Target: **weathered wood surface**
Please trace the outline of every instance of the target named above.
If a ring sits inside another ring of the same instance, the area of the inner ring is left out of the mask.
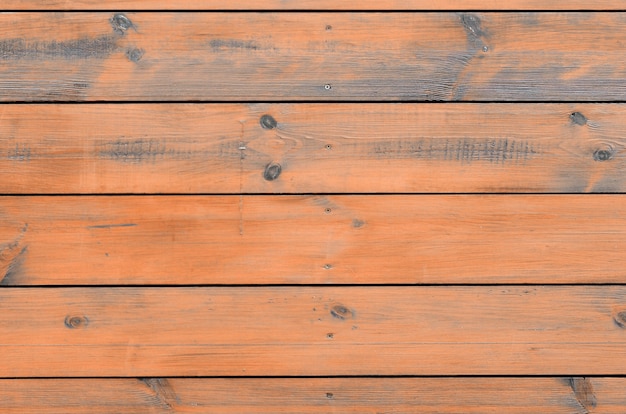
[[[109,376],[157,377],[170,376],[291,376],[368,375],[619,375],[626,371],[626,286],[565,286],[381,287],[329,287],[57,288],[6,288],[0,290],[0,338],[1,377]]]
[[[45,105],[3,105],[0,111],[0,173],[5,179],[0,182],[0,194],[59,193],[251,193],[504,192],[626,192],[626,158],[622,155],[626,144],[626,106],[619,104],[179,104],[59,104]]]
[[[4,28],[0,43],[0,101],[188,100],[225,101],[309,100],[426,101],[434,100],[519,101],[537,100],[610,101],[626,99],[626,67],[622,45],[626,30],[626,13],[449,13],[200,13],[140,12],[44,13],[1,13],[0,24]]]
[[[0,295],[0,413],[286,412],[626,413],[626,257],[626,203],[623,195],[515,195],[507,193],[597,193],[626,191],[624,156],[626,115],[625,11],[623,1],[458,0],[424,1],[243,0],[232,3],[214,0],[108,0],[3,0],[2,9],[37,11],[0,13],[0,102],[0,121]],[[536,10],[584,10],[588,12],[524,12]],[[436,195],[427,193],[478,193],[471,195]]]
[[[44,413],[84,413],[86,408],[93,414],[190,413],[318,413],[322,412],[345,413],[377,413],[381,412],[406,413],[425,412],[434,413],[461,414],[494,412],[506,414],[542,413],[547,414],[574,414],[605,413],[622,414],[626,411],[625,380],[621,378],[596,378],[572,377],[550,378],[475,378],[262,378],[257,379],[230,378],[58,379],[34,379],[0,380],[0,409],[7,414],[30,412]]]
[[[625,283],[626,249],[626,200],[622,195],[478,196],[236,196],[4,197],[0,199],[1,228],[0,272],[3,285],[214,284],[261,284],[510,283]]]
[[[125,10],[262,10],[488,10],[624,10],[624,4],[622,0],[512,0],[503,1],[499,0],[439,0],[435,2],[431,0],[361,0],[357,2],[350,0],[239,0],[235,2],[225,2],[221,0],[196,0],[192,2],[188,0],[109,0],[105,2],[93,0],[3,0],[2,5],[4,9],[15,10]]]

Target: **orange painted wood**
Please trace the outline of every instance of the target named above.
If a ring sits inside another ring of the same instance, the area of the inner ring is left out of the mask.
[[[216,284],[267,284],[504,283],[625,283],[626,205],[624,196],[413,196],[391,195],[387,196],[228,196],[0,197],[1,228],[0,273],[3,285]]]
[[[440,0],[436,2],[425,0],[361,0],[357,2],[346,0],[242,0],[230,3],[217,0],[108,0],[104,2],[98,2],[94,0],[3,0],[3,8],[21,10],[115,10],[119,9],[146,10],[255,10],[483,10],[487,9],[498,10],[624,10],[624,3],[620,0],[550,0],[549,2],[537,0],[508,0],[504,2],[497,0]]]
[[[387,412],[400,413],[433,412],[460,414],[494,412],[512,414],[533,413],[560,414],[608,413],[621,414],[626,410],[626,400],[624,393],[626,382],[623,378],[590,378],[576,377],[554,378],[358,378],[197,378],[93,379],[34,379],[0,380],[0,409],[7,414],[35,411],[39,413],[84,413],[86,409],[95,414],[169,413],[174,412],[197,413],[217,412],[222,413],[364,413]]]
[[[626,107],[621,104],[201,104],[132,104],[30,105],[5,105],[0,108],[0,173],[5,179],[0,182],[0,193],[259,193],[496,192],[626,192],[626,158],[622,155],[626,144]],[[266,168],[278,164],[280,175],[267,176]]]
[[[598,286],[349,287],[77,288],[6,288],[0,290],[0,338],[0,359],[3,377],[112,376],[155,377],[172,376],[280,376],[383,375],[619,375],[626,370],[626,286]]]
[[[0,14],[0,25],[5,28],[0,39],[0,101],[50,101],[143,100],[260,101],[274,100],[429,101],[471,100],[476,101],[612,101],[625,99],[623,46],[625,13],[296,13],[113,13],[45,13],[26,12]]]

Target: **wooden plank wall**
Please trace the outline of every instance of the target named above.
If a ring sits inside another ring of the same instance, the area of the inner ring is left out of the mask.
[[[626,413],[626,88],[626,17],[621,0],[576,1],[408,0],[398,1],[168,0],[3,0],[0,16],[0,346],[0,413],[415,413]]]

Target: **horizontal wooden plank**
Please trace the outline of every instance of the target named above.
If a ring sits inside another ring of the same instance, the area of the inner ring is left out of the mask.
[[[0,380],[0,409],[6,414],[27,412],[48,413],[124,413],[131,414],[184,412],[189,413],[219,412],[224,413],[364,413],[385,412],[402,413],[431,412],[458,414],[494,412],[510,414],[517,413],[571,414],[608,413],[623,414],[626,410],[626,380],[622,378],[593,378],[575,377],[553,378],[475,378],[253,378],[205,378],[199,379],[177,378],[115,379],[34,379]]]
[[[609,101],[626,99],[626,88],[623,81],[626,71],[621,47],[625,32],[626,13],[527,13],[328,13],[185,13],[155,12],[111,13],[65,13],[1,13],[0,25],[6,28],[0,38],[0,101],[185,100],[230,101],[304,100],[481,101],[526,101],[530,100]]]
[[[12,10],[170,10],[326,10],[484,10],[488,9],[493,10],[624,10],[624,3],[620,0],[595,0],[591,2],[587,0],[553,0],[549,2],[538,0],[508,0],[504,2],[497,0],[441,0],[434,2],[427,0],[361,0],[357,3],[347,0],[240,0],[232,3],[228,3],[218,0],[195,0],[191,2],[187,0],[108,0],[104,2],[98,2],[94,0],[3,0],[3,8]]]
[[[180,104],[49,104],[3,105],[0,114],[0,173],[5,178],[0,184],[0,193],[242,193],[513,192],[626,192],[626,159],[622,154],[626,144],[626,106],[621,104]]]
[[[3,285],[215,284],[349,284],[422,283],[435,284],[458,283],[625,283],[626,204],[624,196],[614,195],[581,196],[571,195],[531,196],[128,196],[4,197],[0,198],[0,213],[3,218],[0,228],[0,273]]]
[[[134,377],[191,376],[260,376],[397,375],[618,375],[626,371],[626,286],[589,286],[357,287],[324,287],[34,288],[0,288],[0,338],[1,377],[130,376]]]

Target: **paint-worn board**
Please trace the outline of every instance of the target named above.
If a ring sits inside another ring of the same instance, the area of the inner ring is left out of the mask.
[[[3,285],[214,284],[258,284],[511,283],[625,283],[626,218],[626,198],[620,195],[470,196],[429,196],[425,195],[347,196],[131,196],[4,197],[0,199],[1,228],[0,270]]]
[[[289,376],[376,375],[561,375],[566,372],[572,375],[616,375],[626,371],[626,286],[558,286],[386,287],[334,287],[57,288],[22,288],[0,289],[0,338],[0,358],[3,377],[108,376],[156,377],[171,376]]]
[[[226,2],[222,0],[196,0],[192,2],[188,0],[109,0],[105,2],[94,0],[3,0],[3,8],[11,10],[154,10],[488,10],[624,10],[623,0],[551,0],[547,2],[543,0],[508,0],[504,2],[500,0],[439,0],[435,2],[431,0],[361,0],[357,3],[351,0],[239,0],[235,2]]]
[[[554,378],[477,378],[254,378],[212,378],[206,379],[184,378],[106,379],[37,379],[0,380],[0,409],[5,414],[21,414],[25,412],[50,413],[84,413],[87,406],[92,414],[132,414],[180,412],[191,413],[318,413],[322,412],[345,413],[368,413],[391,412],[399,414],[420,412],[458,414],[494,412],[506,414],[542,413],[547,414],[571,414],[602,413],[622,414],[626,411],[625,378],[588,378],[576,377]]]
[[[4,28],[0,43],[0,101],[184,100],[233,101],[318,100],[393,101],[416,100],[540,101],[547,100],[588,101],[626,100],[626,61],[622,44],[626,31],[626,13],[315,13],[157,13],[153,12],[113,13],[33,13],[1,13],[0,24]]]
[[[0,183],[0,193],[242,193],[513,192],[617,192],[626,190],[626,158],[622,155],[626,144],[626,105],[614,104],[403,104],[130,104],[126,105],[100,104],[4,105],[0,114],[0,174],[5,178]]]

